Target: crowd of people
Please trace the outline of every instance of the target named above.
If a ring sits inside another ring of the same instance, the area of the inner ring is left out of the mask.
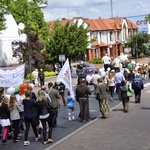
[[[106,113],[110,112],[110,108],[108,102],[108,93],[110,93],[110,101],[113,102],[115,93],[117,95],[119,100],[122,101],[123,109],[123,110],[126,114],[129,110],[129,101],[131,96],[135,95],[135,103],[140,103],[141,101],[141,91],[142,91],[144,87],[143,82],[146,78],[150,78],[150,64],[141,64],[137,63],[134,61],[130,61],[126,56],[122,54],[113,59],[109,57],[107,53],[106,53],[104,57],[102,58],[103,64],[103,68],[98,68],[92,76],[91,78],[87,77],[83,73],[79,74],[78,79],[78,83],[75,93],[76,91],[76,99],[79,104],[80,108],[80,111],[79,116],[82,122],[86,122],[90,120],[89,105],[89,95],[91,95],[91,92],[89,86],[88,88],[88,83],[93,83],[94,89],[94,93],[97,100],[98,100],[100,111],[102,115],[101,117],[104,119],[106,118]]]
[[[34,73],[35,77],[40,78],[41,88],[36,95],[33,91],[33,87],[29,85],[24,89],[24,93],[20,94],[19,90],[7,97],[4,92],[4,88],[0,86],[0,134],[2,134],[2,143],[6,143],[9,138],[12,138],[14,143],[19,142],[21,132],[24,133],[24,146],[30,145],[28,135],[29,137],[30,126],[32,127],[35,137],[35,141],[38,142],[41,137],[42,132],[43,144],[45,145],[49,143],[53,143],[52,134],[53,128],[57,127],[58,110],[60,106],[60,99],[62,99],[63,104],[67,107],[68,111],[68,121],[76,121],[75,112],[75,102],[78,102],[80,110],[78,117],[81,119],[81,122],[86,122],[90,121],[89,97],[92,93],[90,87],[88,86],[88,82],[87,78],[84,74],[80,74],[78,78],[78,83],[75,89],[75,98],[71,97],[69,90],[65,97],[65,86],[62,82],[58,83],[58,82],[55,83],[49,82],[47,87],[44,86],[44,78],[43,71],[41,68],[40,73]],[[144,89],[143,80],[150,77],[150,69],[149,64],[145,65],[126,60],[124,61],[117,57],[113,60],[106,54],[102,59],[104,64],[104,68],[98,68],[92,76],[91,79],[94,87],[94,91],[95,97],[98,101],[99,109],[101,113],[101,118],[104,119],[106,118],[106,114],[110,111],[108,100],[109,100],[108,95],[110,95],[110,101],[113,102],[114,100],[114,95],[117,94],[118,95],[118,99],[122,101],[123,110],[126,114],[129,110],[129,103],[130,97],[132,97],[134,91],[135,99],[135,103],[141,103],[141,91]],[[34,84],[38,86],[36,78]]]
[[[39,141],[41,132],[42,130],[43,138],[43,144],[53,143],[52,136],[52,131],[54,127],[56,127],[57,123],[57,119],[60,97],[59,91],[55,89],[53,83],[50,82],[47,88],[43,86],[41,88],[36,95],[32,90],[33,87],[29,84],[25,90],[24,88],[24,93],[19,93],[19,90],[14,93],[10,95],[5,95],[3,87],[0,87],[0,133],[2,136],[2,143],[6,143],[8,139],[12,138],[14,143],[15,143],[19,142],[21,133],[24,133],[24,146],[26,146],[30,145],[29,139],[28,137],[30,129],[30,125],[32,127],[34,135],[35,135],[35,141]]]

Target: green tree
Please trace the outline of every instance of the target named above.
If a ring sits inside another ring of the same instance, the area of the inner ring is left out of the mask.
[[[1,0],[0,3],[0,31],[5,29],[5,20],[6,22],[5,18],[5,14],[8,14],[8,5],[10,2],[10,0]]]
[[[137,57],[137,55],[139,56],[144,54],[146,55],[150,55],[149,47],[149,43],[150,37],[147,33],[136,33],[138,34],[131,35],[128,40],[128,43],[127,43],[130,48],[131,46],[131,51],[133,56],[135,56],[135,52]]]
[[[57,20],[51,24],[50,25],[51,32],[49,38],[49,45],[47,45],[47,49],[49,56],[48,55],[49,61],[58,62],[59,55],[63,54],[68,58],[70,59],[82,57],[82,59],[84,55],[89,42],[88,43],[88,38],[87,34],[89,30],[87,29],[89,28],[84,29],[84,25],[83,24],[79,26],[78,27],[78,22],[74,23],[67,22],[65,25],[62,25],[60,21]]]
[[[36,34],[28,34],[28,42],[14,41],[12,44],[12,45],[14,48],[15,49],[13,53],[13,57],[17,57],[18,58],[20,63],[28,62],[28,64],[30,59],[30,61],[33,60],[34,62],[34,66],[38,68],[44,64],[45,62],[46,57],[47,59],[47,53],[43,51],[44,46],[43,44],[39,42],[38,35]]]
[[[10,11],[17,23],[17,24],[21,23],[21,22],[25,24],[25,28],[22,32],[27,34],[27,41],[26,43],[14,41],[13,44],[14,50],[14,57],[19,57],[20,62],[26,62],[29,57],[30,56],[35,62],[35,66],[41,65],[44,64],[47,57],[46,56],[47,54],[45,48],[45,44],[47,43],[47,39],[46,37],[49,33],[49,31],[48,24],[46,23],[44,19],[44,15],[39,6],[38,3],[39,3],[43,0],[34,0],[30,1],[26,0],[11,0],[11,2],[8,7]]]

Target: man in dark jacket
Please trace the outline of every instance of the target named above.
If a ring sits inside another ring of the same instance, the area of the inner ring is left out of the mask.
[[[40,69],[38,76],[39,78],[41,88],[43,85],[44,87],[44,81],[45,77],[43,69]]]
[[[64,106],[66,106],[65,95],[65,86],[62,82],[58,83],[56,81],[55,85],[55,88],[58,90],[60,95],[61,95],[63,102]]]
[[[76,99],[78,103],[79,101],[80,111],[79,117],[81,118],[81,122],[85,122],[89,121],[90,117],[89,106],[89,95],[91,95],[91,93],[90,88],[86,85],[86,81],[84,78],[80,81],[82,82],[77,86],[75,93],[76,91]]]
[[[132,81],[132,89],[134,90],[135,98],[135,103],[140,103],[141,99],[141,90],[145,89],[144,88],[143,82],[140,77],[139,75],[136,75],[135,79]]]

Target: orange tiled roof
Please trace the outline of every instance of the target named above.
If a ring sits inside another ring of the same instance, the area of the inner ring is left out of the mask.
[[[89,24],[89,27],[91,31],[106,30],[112,30],[117,29],[117,30],[121,29],[121,25],[123,20],[123,18],[117,18],[107,19],[103,19],[99,18],[101,19],[89,19],[85,21]],[[138,27],[129,20],[126,19],[129,27],[130,29],[131,27],[135,29],[138,29]]]
[[[64,25],[69,21],[70,23],[75,19],[83,19],[85,23],[87,23],[89,25],[89,29],[92,31],[108,30],[113,30],[117,29],[117,30],[121,29],[121,26],[123,19],[126,19],[129,29],[138,29],[138,26],[137,26],[129,20],[125,18],[110,18],[106,19],[104,18],[94,19],[90,19],[79,17],[74,17],[74,18],[70,20],[66,19],[62,19],[60,22]],[[55,22],[49,22],[49,24],[53,24]]]

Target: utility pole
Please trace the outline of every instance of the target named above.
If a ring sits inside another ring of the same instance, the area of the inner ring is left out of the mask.
[[[111,10],[111,18],[113,18],[113,4],[112,0],[110,0]]]

